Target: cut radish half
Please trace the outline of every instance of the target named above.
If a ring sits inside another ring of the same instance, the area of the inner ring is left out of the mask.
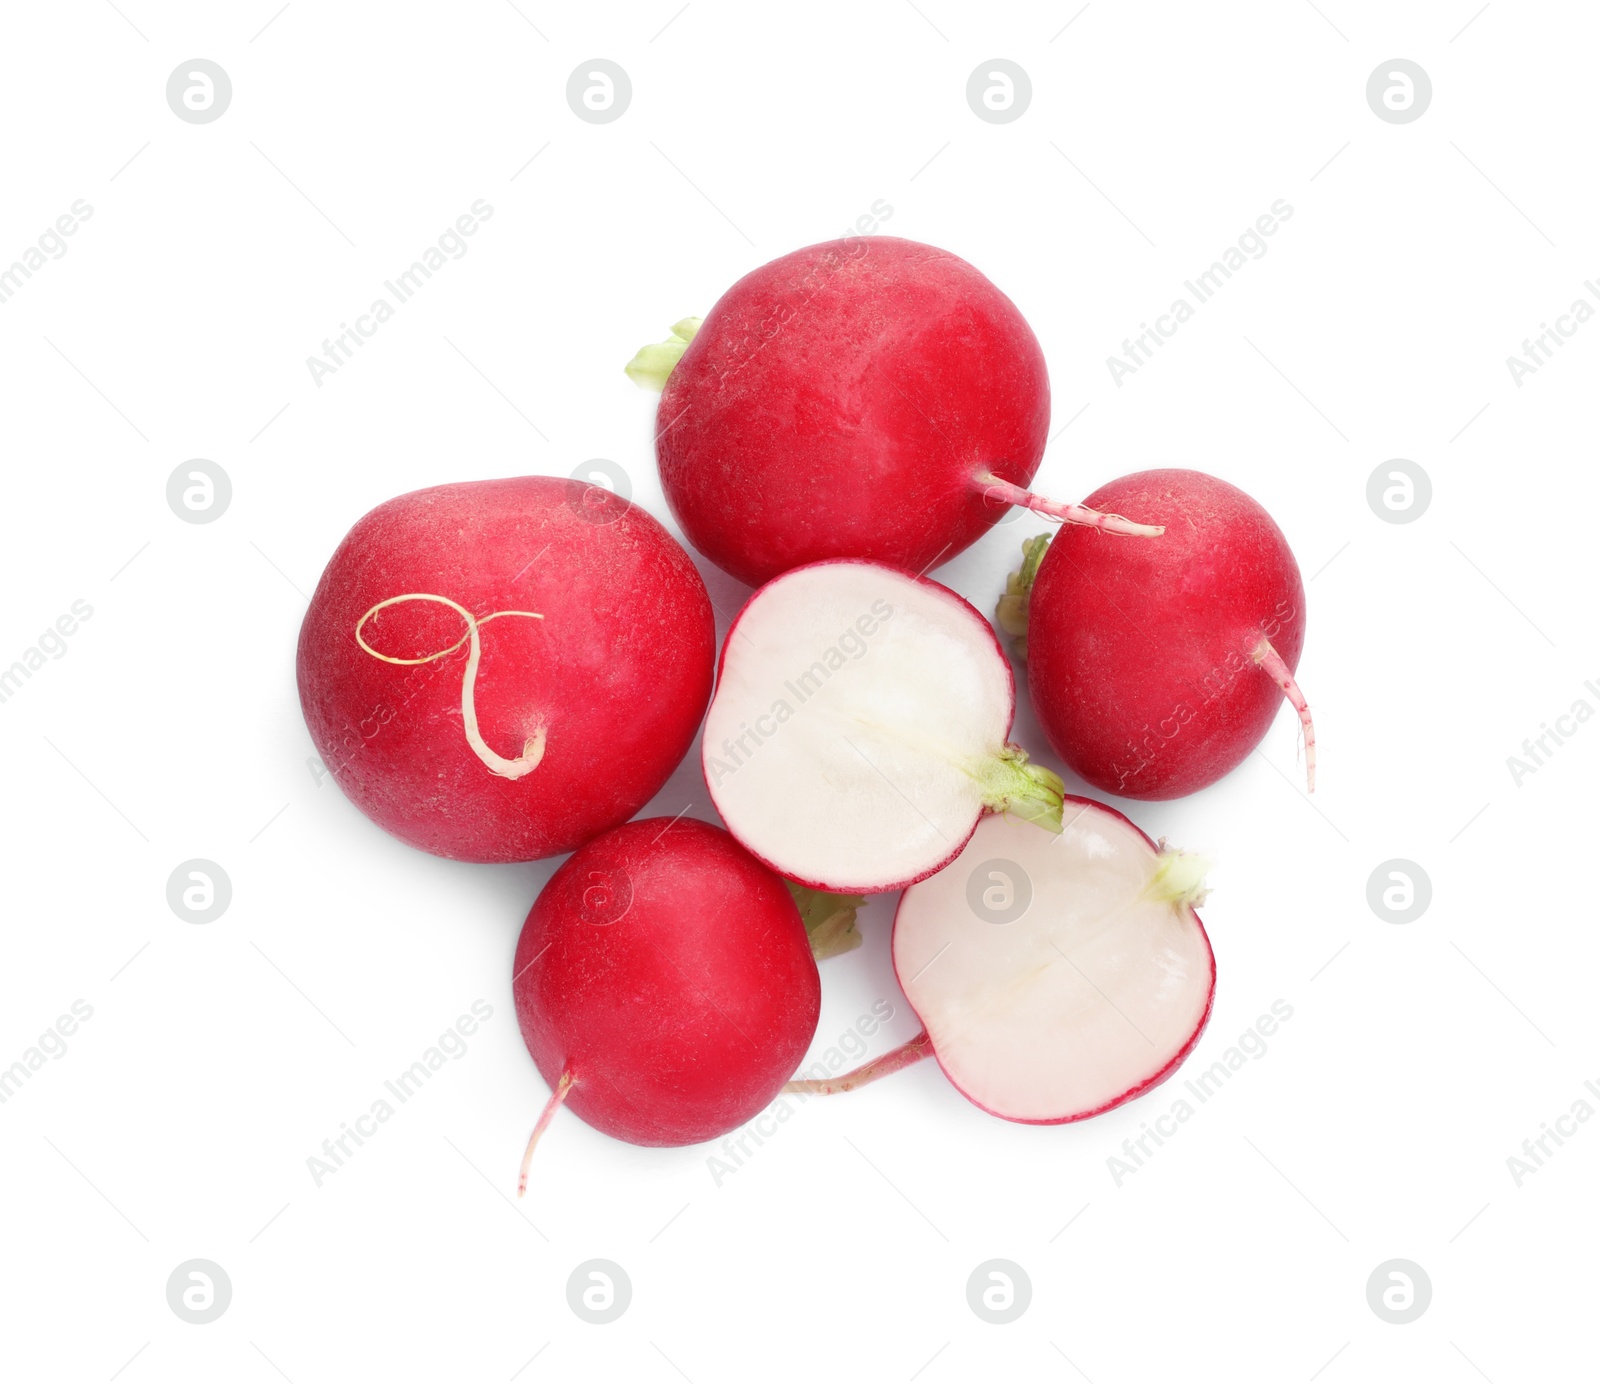
[[[929,875],[955,857],[985,811],[1008,811],[1055,831],[1060,823],[1062,781],[1007,741],[1016,703],[1012,671],[986,619],[947,587],[881,564],[839,559],[797,568],[770,581],[750,598],[728,633],[704,734],[703,763],[711,797],[732,835],[773,869],[799,883],[839,893],[862,894],[896,889]],[[1054,837],[1030,825],[1042,846]]]
[[[1193,904],[1203,897],[1203,858],[1158,847],[1122,815],[1098,803],[1068,797],[1060,837],[1000,817],[982,821],[955,863],[905,892],[896,915],[892,948],[897,977],[926,1032],[852,1074],[788,1087],[813,1093],[848,1090],[907,1065],[931,1050],[948,1077],[966,1097],[988,1112],[1019,1122],[1051,1124],[1084,1119],[1135,1097],[1170,1075],[1194,1046],[1211,1012],[1216,968],[1209,941]]]

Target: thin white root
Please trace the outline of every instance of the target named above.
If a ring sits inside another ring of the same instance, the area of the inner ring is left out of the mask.
[[[1316,771],[1316,743],[1314,727],[1308,704],[1286,663],[1267,639],[1263,638],[1252,652],[1252,657],[1274,680],[1299,716],[1304,736],[1308,794],[1314,792]]]
[[[571,1073],[563,1073],[535,1126],[525,1150],[520,1168],[517,1194],[519,1199],[525,1194],[531,1163],[537,1144],[559,1108],[564,1102],[573,1084]]]
[[[496,611],[478,620],[464,607],[449,598],[430,593],[407,593],[379,602],[368,609],[356,625],[355,638],[362,649],[376,659],[402,666],[425,664],[451,655],[465,643],[471,643],[463,675],[461,705],[464,732],[470,747],[492,773],[513,780],[523,777],[539,765],[545,751],[546,731],[542,725],[525,741],[521,755],[514,759],[506,759],[488,746],[480,731],[475,704],[475,683],[481,656],[479,628],[493,619],[509,616],[544,619],[541,613],[518,611]],[[428,601],[445,605],[464,618],[467,628],[461,638],[447,648],[421,658],[398,658],[378,652],[364,638],[363,629],[371,618],[387,607],[410,601]]]
[[[910,1040],[860,1067],[842,1075],[817,1079],[794,1079],[781,1088],[784,1094],[819,1095],[838,1094],[853,1090],[901,1070],[930,1055],[932,1051],[931,1040],[925,1029]]]
[[[1141,537],[1159,537],[1165,532],[1164,526],[1136,523],[1119,515],[1103,513],[1078,504],[1066,504],[1045,498],[985,472],[979,472],[973,483],[987,498],[999,503],[1022,506],[1041,514],[1061,521],[1095,528],[1107,533]]]

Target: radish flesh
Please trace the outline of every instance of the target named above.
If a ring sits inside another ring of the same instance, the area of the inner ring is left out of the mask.
[[[660,789],[689,748],[709,696],[715,647],[714,618],[703,582],[686,552],[649,513],[599,487],[567,479],[527,477],[433,487],[391,499],[358,521],[328,562],[302,624],[296,665],[302,708],[316,749],[349,799],[377,824],[415,846],[453,859],[484,862],[526,861],[564,852],[634,814]]]
[[[724,294],[705,318],[680,321],[667,341],[641,349],[626,371],[638,384],[663,390],[657,414],[656,455],[667,501],[692,546],[739,580],[756,586],[795,566],[835,557],[870,558],[921,572],[960,553],[1016,504],[1068,522],[1146,536],[1160,530],[1076,505],[1058,504],[1028,491],[1047,442],[1050,400],[1045,362],[1037,340],[1015,305],[973,266],[946,251],[900,238],[877,236],[827,242],[788,254],[747,274]]]
[[[814,1036],[820,1007],[820,982],[805,927],[788,888],[722,830],[693,819],[644,819],[614,829],[583,846],[555,872],[535,902],[520,935],[513,965],[513,997],[523,1038],[552,1095],[532,1134],[523,1163],[520,1196],[535,1145],[562,1105],[602,1132],[633,1144],[659,1146],[693,1144],[720,1137],[765,1109],[795,1070]]]
[[[892,947],[896,976],[925,1029],[909,1042],[852,1073],[815,1081],[794,1081],[786,1089],[815,1095],[850,1090],[932,1055],[958,1090],[981,1109],[1013,1121],[1051,1125],[1085,1119],[1129,1100],[1169,1077],[1195,1045],[1211,1012],[1216,976],[1213,952],[1194,905],[1203,898],[1204,859],[1162,848],[1111,807],[1069,796],[1059,838],[1005,817],[986,818],[950,867],[906,890],[895,916]]]
[[[987,621],[958,595],[939,584],[878,563],[834,560],[795,569],[766,584],[742,607],[727,636],[703,741],[703,766],[713,802],[730,830],[752,853],[792,881],[839,894],[865,894],[895,889],[935,872],[956,855],[985,811],[1008,811],[1050,828],[1059,827],[1062,781],[1007,741],[1016,705],[1012,671]]]
[[[1283,534],[1265,510],[1239,488],[1192,470],[1163,469],[1137,473],[1112,482],[1088,498],[1093,505],[1128,509],[1166,524],[1164,537],[1148,543],[1110,545],[1085,529],[1062,529],[1040,559],[1034,539],[996,614],[1004,629],[1024,631],[1029,691],[1041,725],[1063,762],[1101,791],[1137,799],[1170,799],[1203,789],[1239,765],[1262,740],[1286,699],[1298,716],[1304,737],[1307,791],[1315,789],[1316,739],[1309,707],[1294,678],[1305,635],[1305,593],[1296,561]]]

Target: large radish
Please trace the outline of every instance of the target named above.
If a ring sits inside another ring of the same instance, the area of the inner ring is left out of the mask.
[[[1305,636],[1305,595],[1297,563],[1282,532],[1258,502],[1226,482],[1193,470],[1165,469],[1136,473],[1107,484],[1088,498],[1094,506],[1127,509],[1167,525],[1158,542],[1109,545],[1100,535],[1072,527],[1032,541],[997,613],[1004,628],[1025,633],[1029,691],[1052,748],[1088,783],[1103,791],[1134,799],[1171,799],[1206,787],[1237,766],[1259,744],[1286,700],[1298,715],[1304,736],[1308,791],[1315,785],[1316,739],[1309,708],[1294,678]]]
[[[960,1093],[988,1112],[1024,1123],[1054,1124],[1080,1120],[1124,1103],[1168,1077],[1195,1045],[1211,1012],[1216,976],[1211,946],[1194,906],[1202,897],[1203,859],[1158,846],[1117,811],[1085,799],[1068,797],[1059,838],[1007,818],[986,818],[950,867],[906,890],[895,916],[892,947],[896,975],[925,1029],[909,1042],[848,1075],[791,1082],[788,1090],[816,1095],[851,1090],[932,1054]]]
[[[663,389],[657,416],[656,454],[667,502],[692,545],[733,576],[754,586],[796,566],[833,557],[869,558],[921,572],[962,552],[1016,503],[1056,518],[1131,534],[1156,534],[1160,530],[1028,492],[1044,452],[1050,411],[1048,378],[1040,345],[1016,306],[971,264],[941,249],[898,238],[879,236],[821,243],[781,257],[741,278],[701,320],[684,319],[667,342],[641,350],[627,369],[636,382]]]
[[[301,703],[315,747],[348,797],[378,825],[416,846],[454,859],[485,862],[524,861],[564,852],[632,815],[656,793],[688,750],[709,696],[715,640],[712,610],[700,575],[683,549],[652,516],[602,488],[546,476],[438,486],[391,499],[361,519],[341,543],[320,579],[301,628],[297,664]]]
[[[514,955],[513,996],[523,1037],[552,1094],[524,1155],[520,1195],[535,1143],[563,1104],[598,1130],[631,1143],[656,1146],[692,1144],[720,1137],[765,1109],[794,1072],[814,1035],[821,990],[805,927],[788,888],[721,829],[681,817],[630,822],[586,844],[555,872],[528,915]]]
[[[963,599],[942,585],[882,564],[839,560],[794,569],[763,586],[742,608],[725,639],[716,691],[706,721],[702,755],[710,795],[728,828],[754,854],[792,881],[843,895],[894,890],[936,871],[956,855],[985,811],[1008,811],[1050,827],[1060,826],[1061,780],[1007,741],[1016,704],[1012,671],[988,622]]]

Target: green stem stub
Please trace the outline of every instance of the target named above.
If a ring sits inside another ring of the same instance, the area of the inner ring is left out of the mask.
[[[1006,813],[1058,834],[1062,831],[1064,782],[1058,775],[1043,766],[1030,763],[1026,752],[1019,746],[1007,743],[1000,753],[983,765],[975,775],[983,786],[985,806],[993,811]]]
[[[1013,638],[1018,657],[1026,662],[1027,654],[1028,609],[1031,591],[1039,569],[1050,543],[1050,534],[1040,534],[1022,543],[1023,561],[1019,569],[1007,577],[1005,590],[996,607],[996,621],[1002,631]]]
[[[703,319],[696,317],[686,317],[671,327],[672,334],[666,341],[642,347],[625,367],[625,372],[639,387],[658,392],[663,390],[667,379],[700,328]]]
[[[856,926],[857,911],[865,902],[865,896],[833,894],[785,881],[798,907],[810,941],[814,958],[819,961],[850,951],[861,945],[863,938]]]
[[[1197,906],[1203,903],[1209,892],[1205,883],[1206,876],[1214,862],[1204,854],[1168,848],[1163,840],[1160,844],[1157,869],[1144,891],[1144,897],[1161,902],[1169,902],[1180,908]]]

